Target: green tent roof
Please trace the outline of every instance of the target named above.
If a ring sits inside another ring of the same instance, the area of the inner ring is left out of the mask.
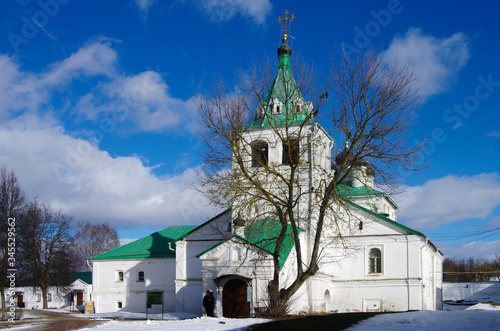
[[[138,258],[154,258],[175,257],[175,242],[181,238],[190,231],[196,227],[194,226],[180,226],[176,227],[168,227],[145,237],[96,256],[90,259],[91,260],[121,259]]]
[[[310,122],[314,122],[309,109],[307,109],[305,101],[293,77],[290,67],[291,49],[284,38],[282,46],[278,49],[279,59],[279,66],[278,71],[269,89],[260,106],[264,108],[263,114],[257,110],[257,115],[251,125],[248,129],[267,127],[273,127],[285,125],[301,124]],[[273,104],[275,100],[279,100],[283,109],[278,113],[273,113]],[[306,107],[302,109],[298,112],[296,110],[296,106]],[[279,52],[284,46],[289,51]]]
[[[213,246],[196,256],[200,257],[210,251],[226,242],[236,238],[242,241],[247,242],[256,247],[270,254],[273,254],[276,244],[276,238],[278,237],[280,229],[280,224],[278,221],[267,218],[254,223],[244,229],[244,238],[237,235],[234,235],[224,241]],[[287,232],[282,246],[280,250],[279,263],[279,269],[282,269],[294,245],[293,233],[291,227],[287,225]],[[302,231],[298,228],[298,234]]]

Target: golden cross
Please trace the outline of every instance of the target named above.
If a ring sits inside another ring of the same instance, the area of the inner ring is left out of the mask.
[[[336,145],[334,141],[333,145],[333,149],[331,150],[335,153],[336,153],[341,150],[340,149],[339,147],[338,149]]]
[[[281,24],[281,28],[283,29],[283,34],[284,32],[285,36],[290,27],[291,23],[295,17],[293,14],[290,17],[287,15],[291,13],[287,11],[289,10],[285,10],[283,19],[280,15],[279,17],[280,18],[276,21]],[[284,20],[284,24],[283,22]],[[291,22],[288,22],[289,21]]]

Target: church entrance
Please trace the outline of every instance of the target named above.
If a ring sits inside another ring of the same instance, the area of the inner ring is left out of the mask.
[[[81,292],[77,292],[77,305],[82,305],[84,304],[83,299],[83,293]]]
[[[230,318],[244,318],[249,317],[249,303],[247,303],[247,283],[240,279],[232,279],[225,284],[223,288],[223,316]]]

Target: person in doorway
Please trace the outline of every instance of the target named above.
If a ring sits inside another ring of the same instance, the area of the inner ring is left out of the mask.
[[[214,313],[215,299],[212,292],[208,290],[207,289],[206,294],[203,299],[203,306],[205,309],[208,317],[214,317]]]

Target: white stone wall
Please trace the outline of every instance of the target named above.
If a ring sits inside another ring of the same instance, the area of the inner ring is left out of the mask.
[[[167,312],[175,311],[175,287],[174,283],[176,266],[174,258],[151,258],[136,260],[129,259],[119,260],[105,260],[93,262],[93,283],[94,289],[92,296],[95,306],[96,313],[124,311],[131,312],[146,312],[146,300],[148,291],[159,291],[163,292],[164,311]],[[139,271],[144,271],[144,282],[139,281],[138,276]],[[119,281],[118,276],[118,272],[123,272],[123,281]],[[122,308],[119,308],[120,301]]]
[[[176,243],[176,266],[175,283],[176,311],[190,313],[199,315],[203,315],[202,300],[203,296],[207,289],[214,291],[214,284],[204,284],[202,278],[202,260],[196,256],[227,238],[232,234],[229,222],[231,222],[230,213],[226,213],[206,224]]]
[[[69,295],[74,290],[83,290],[83,301],[90,301],[91,298],[92,286],[78,280],[65,289],[52,286],[48,288],[48,293],[51,297],[50,301],[47,302],[48,308],[56,309],[68,307],[70,306]],[[30,286],[25,286],[21,287],[16,287],[16,292],[23,295],[23,301],[25,305],[25,309],[42,309],[43,305],[42,293],[41,289]],[[9,296],[6,294],[6,300],[9,300]],[[76,294],[74,300],[75,300],[74,305],[76,305]],[[75,309],[84,307],[75,307]]]

